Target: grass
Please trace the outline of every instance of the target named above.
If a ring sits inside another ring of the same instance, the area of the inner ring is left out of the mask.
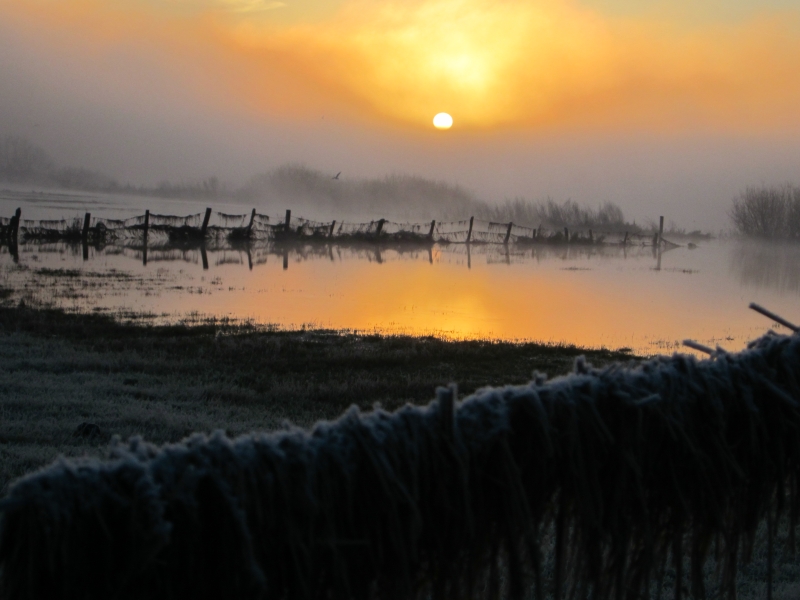
[[[436,387],[456,380],[462,396],[484,386],[527,382],[535,369],[553,376],[568,372],[576,355],[585,354],[596,365],[634,358],[627,352],[589,351],[570,346],[484,341],[453,342],[430,337],[383,336],[320,330],[291,332],[209,321],[197,324],[161,326],[117,321],[107,315],[66,313],[56,309],[0,306],[0,498],[6,494],[10,481],[52,461],[58,456],[104,456],[107,441],[113,434],[125,438],[138,434],[155,443],[176,441],[195,431],[225,430],[229,435],[279,428],[286,419],[301,426],[337,416],[352,403],[368,410],[376,401],[391,409],[406,403],[428,403]],[[775,600],[796,598],[800,592],[800,569],[787,548],[787,528],[778,531],[773,575]],[[737,579],[739,600],[765,598],[767,562],[764,527],[758,533],[752,563],[741,568]],[[72,435],[81,422],[96,423],[104,434],[91,442]],[[710,598],[718,597],[713,558],[704,568]],[[662,597],[673,597],[674,570],[667,568]]]
[[[53,461],[59,454],[102,456],[111,434],[126,438],[138,434],[155,443],[175,442],[195,431],[225,430],[229,435],[279,428],[286,421],[306,427],[318,420],[334,418],[353,403],[366,410],[377,403],[390,410],[407,403],[428,403],[438,386],[457,381],[461,395],[488,385],[527,383],[535,369],[553,376],[569,371],[576,356],[584,354],[596,365],[634,358],[629,352],[589,351],[572,346],[486,341],[447,341],[433,337],[386,336],[330,331],[281,331],[209,321],[198,324],[159,326],[137,323],[121,323],[106,315],[66,313],[57,309],[0,306],[0,496],[5,495],[11,480]],[[81,422],[97,423],[104,436],[91,442],[72,435]]]

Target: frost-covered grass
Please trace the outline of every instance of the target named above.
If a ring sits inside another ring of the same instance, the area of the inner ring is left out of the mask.
[[[518,344],[483,341],[452,342],[434,338],[366,335],[328,331],[282,332],[216,323],[173,326],[120,324],[108,316],[67,314],[56,310],[0,307],[0,496],[5,495],[10,481],[55,459],[59,455],[105,455],[106,441],[115,433],[124,439],[137,434],[154,443],[177,441],[192,433],[223,429],[230,435],[276,429],[285,419],[302,426],[340,415],[351,403],[367,409],[377,402],[389,410],[408,403],[426,403],[433,398],[436,386],[457,382],[463,395],[483,386],[528,382],[534,369],[553,376],[569,371],[576,356],[586,354],[595,365],[632,358],[628,353],[584,350],[570,346]],[[71,436],[81,422],[97,423],[104,435],[101,441],[88,442]]]
[[[512,598],[558,597],[559,587],[576,593],[568,597],[764,598],[770,573],[775,598],[796,598],[800,571],[787,546],[795,545],[784,520],[768,545],[765,522],[775,514],[776,498],[797,523],[800,340],[797,336],[765,336],[739,354],[723,354],[702,362],[684,355],[592,370],[582,359],[576,362],[573,375],[518,387],[488,388],[454,404],[451,389],[439,389],[437,402],[392,413],[349,411],[343,418],[310,431],[246,436],[232,442],[223,435],[197,436],[183,444],[157,448],[134,438],[129,445],[115,444],[110,461],[62,462],[22,480],[9,495],[4,514],[0,561],[4,596],[48,597],[57,589],[81,589],[81,597],[105,597],[125,588],[129,597],[197,595],[200,590],[249,598],[269,582],[269,597],[307,596],[307,590],[326,590],[334,597],[448,598],[511,595]],[[145,339],[149,351],[169,340],[184,349],[189,341],[189,363],[201,356],[218,355],[208,372],[225,366],[225,350],[208,350],[210,345],[232,341],[251,353],[264,339],[300,339],[293,355],[301,357],[310,378],[318,369],[313,351],[302,348],[308,340],[322,348],[334,338],[352,339],[356,346],[375,340],[358,336],[334,336],[329,331],[291,334],[212,325],[147,329],[43,311],[0,314],[0,325],[25,331],[7,337],[52,335],[52,320],[61,330],[58,342],[106,356],[109,326],[113,340],[134,352]],[[383,367],[408,353],[380,350],[402,338],[382,338],[362,360],[378,359]],[[542,575],[542,597],[527,589],[526,567]],[[179,366],[180,351],[160,352]],[[323,351],[327,359],[339,355],[335,344]],[[86,363],[78,355],[65,371]],[[135,581],[126,575],[136,568],[140,575]]]

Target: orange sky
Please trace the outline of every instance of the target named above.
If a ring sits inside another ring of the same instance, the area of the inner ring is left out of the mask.
[[[408,172],[465,185],[490,201],[512,197],[572,199],[582,203],[618,202],[629,217],[642,219],[665,213],[683,226],[722,228],[731,197],[748,184],[793,182],[800,165],[800,12],[794,0],[708,0],[704,2],[607,0],[0,0],[0,134],[22,135],[47,148],[60,163],[87,166],[136,183],[202,178],[214,173],[236,185],[254,173],[295,161],[349,177]],[[431,120],[440,111],[452,113],[455,124],[449,132],[434,131]]]
[[[151,67],[162,70],[199,93],[198,100],[277,118],[300,119],[332,104],[355,118],[407,128],[429,128],[432,115],[443,110],[452,113],[457,127],[476,130],[608,130],[671,132],[678,130],[781,131],[800,125],[800,27],[800,13],[786,9],[763,11],[732,22],[694,24],[683,18],[660,15],[605,15],[597,9],[562,0],[533,2],[493,0],[412,0],[396,1],[348,0],[324,18],[287,22],[270,18],[284,8],[281,3],[252,0],[220,0],[216,2],[132,2],[40,0],[6,0],[0,4],[0,14],[15,20],[18,27],[48,35],[55,51],[95,54],[124,51],[153,56]]]

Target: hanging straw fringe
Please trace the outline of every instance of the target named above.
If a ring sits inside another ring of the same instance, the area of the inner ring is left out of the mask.
[[[750,554],[758,524],[768,520],[771,545],[776,521],[788,505],[792,532],[796,524],[800,462],[800,336],[764,336],[739,354],[717,353],[706,361],[679,355],[597,370],[578,358],[573,374],[547,382],[539,375],[527,386],[484,389],[459,402],[454,388],[441,388],[431,405],[362,414],[354,406],[336,422],[320,422],[310,431],[292,430],[227,439],[221,432],[158,448],[136,438],[113,447],[109,461],[65,460],[17,481],[4,503],[0,542],[0,594],[4,598],[169,598],[204,597],[290,599],[333,598],[371,599],[521,597],[532,584],[535,597],[647,598],[670,563],[675,563],[677,598],[681,597],[684,554],[688,559],[687,582],[694,597],[704,597],[703,565],[716,539],[724,595],[733,599],[737,564]]]

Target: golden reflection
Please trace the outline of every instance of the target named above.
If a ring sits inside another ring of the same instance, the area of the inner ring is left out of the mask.
[[[225,310],[263,322],[273,322],[290,327],[306,323],[326,327],[406,333],[417,335],[434,334],[455,338],[531,339],[594,346],[619,346],[648,347],[642,336],[655,340],[677,340],[682,322],[690,329],[717,327],[720,332],[726,328],[709,314],[675,302],[681,283],[692,285],[689,279],[668,282],[674,293],[664,294],[664,287],[650,277],[656,272],[633,270],[615,274],[611,285],[605,268],[596,272],[591,264],[580,270],[562,270],[563,263],[554,256],[537,265],[529,260],[508,265],[488,264],[486,256],[472,257],[472,270],[462,261],[447,261],[439,254],[432,266],[422,254],[417,260],[397,260],[396,256],[383,264],[357,259],[331,263],[323,260],[289,261],[289,267],[276,282],[277,259],[270,263],[272,273],[254,271],[259,281],[242,284],[247,289],[260,288],[259,294],[243,293],[226,299],[203,310]],[[630,289],[638,289],[636,302],[632,302]],[[579,257],[564,264],[583,261]]]
[[[204,261],[202,248],[167,252],[153,247],[144,265],[141,249],[93,249],[85,263],[79,245],[70,249],[58,244],[21,246],[18,259],[23,266],[36,254],[36,269],[16,269],[14,257],[0,253],[0,272],[9,289],[39,290],[39,301],[51,302],[70,310],[140,312],[163,315],[171,321],[198,314],[295,328],[305,326],[418,335],[434,334],[457,339],[535,340],[595,347],[629,347],[641,353],[681,351],[679,340],[690,338],[708,346],[736,350],[767,330],[769,323],[745,307],[753,300],[781,314],[792,315],[796,311],[797,287],[777,288],[761,280],[740,282],[740,272],[724,268],[745,249],[733,244],[710,245],[698,251],[679,248],[662,255],[662,271],[647,247],[641,252],[612,247],[583,251],[570,248],[538,248],[506,253],[499,247],[475,246],[469,258],[463,244],[404,252],[383,248],[380,263],[375,260],[375,248],[318,248],[316,252],[255,246],[246,250],[209,250]],[[84,272],[83,278],[47,276],[65,268]],[[102,273],[103,268],[126,274],[120,278]],[[755,247],[774,257],[773,249]]]

